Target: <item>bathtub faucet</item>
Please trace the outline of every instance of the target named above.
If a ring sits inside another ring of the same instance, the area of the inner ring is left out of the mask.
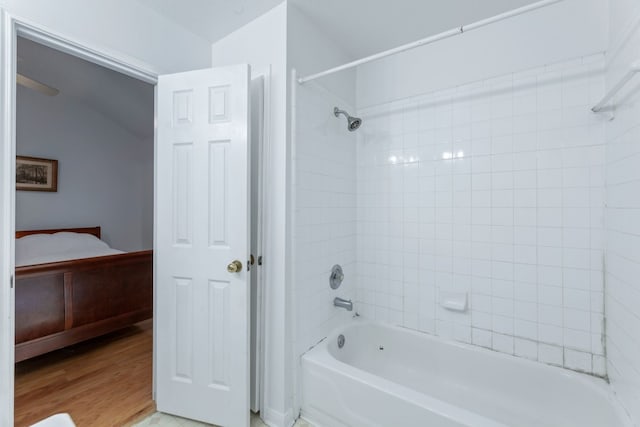
[[[343,308],[347,310],[348,311],[352,311],[353,309],[353,304],[351,300],[347,300],[337,297],[335,298],[334,299],[334,306]]]

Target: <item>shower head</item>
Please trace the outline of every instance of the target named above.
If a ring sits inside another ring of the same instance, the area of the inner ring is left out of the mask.
[[[338,107],[334,107],[334,115],[338,118],[340,114],[344,115],[347,119],[348,123],[348,129],[351,133],[352,132],[356,130],[360,127],[362,123],[362,119],[355,117],[350,116],[346,111],[342,110],[341,111]]]

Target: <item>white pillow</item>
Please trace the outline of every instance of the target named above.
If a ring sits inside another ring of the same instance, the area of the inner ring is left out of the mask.
[[[52,239],[56,241],[57,244],[70,250],[81,249],[110,248],[106,243],[95,236],[87,233],[59,232],[50,235]]]
[[[39,234],[29,235],[16,240],[16,259],[26,259],[58,254],[85,250],[104,249],[109,249],[108,245],[96,237],[85,233],[60,232],[52,234]]]

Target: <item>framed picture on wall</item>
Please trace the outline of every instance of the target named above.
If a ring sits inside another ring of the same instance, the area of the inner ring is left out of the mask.
[[[16,156],[16,190],[29,191],[36,191],[57,192],[57,187],[58,161],[49,159],[37,158],[32,157]]]

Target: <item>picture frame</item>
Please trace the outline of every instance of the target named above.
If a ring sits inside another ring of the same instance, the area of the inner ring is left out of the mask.
[[[21,156],[16,156],[16,190],[23,191],[34,191],[57,192],[58,170],[58,160]]]

